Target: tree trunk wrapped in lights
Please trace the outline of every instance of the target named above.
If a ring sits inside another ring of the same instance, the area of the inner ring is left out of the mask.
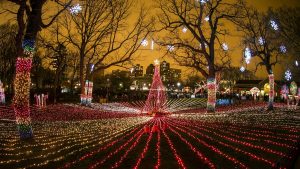
[[[160,114],[167,113],[166,110],[166,106],[167,98],[165,88],[161,80],[160,74],[159,65],[158,61],[156,61],[154,74],[153,77],[153,81],[149,92],[148,97],[145,104],[142,112],[145,113],[147,113],[151,115],[154,115],[158,113]]]
[[[269,101],[268,110],[273,110],[274,95],[275,94],[274,87],[274,74],[269,74],[269,82],[270,88],[269,97]]]
[[[207,111],[210,112],[215,112],[216,98],[216,82],[215,78],[208,78],[207,81],[207,92],[208,96],[207,105]]]
[[[18,129],[21,139],[24,139],[33,137],[31,122],[30,115],[29,103],[30,91],[30,83],[31,85],[30,73],[32,65],[32,59],[31,57],[23,58],[19,57],[17,60],[16,64],[16,68],[15,87],[14,106],[14,110],[16,117],[16,121]],[[26,50],[26,48],[23,49]]]

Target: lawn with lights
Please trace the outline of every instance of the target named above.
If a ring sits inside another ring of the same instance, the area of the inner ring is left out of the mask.
[[[273,168],[277,166],[286,167],[291,167],[295,159],[299,148],[300,126],[300,111],[285,111],[280,104],[275,112],[269,113],[263,112],[264,106],[254,109],[247,105],[241,106],[239,112],[232,112],[229,108],[220,110],[216,113],[206,113],[194,110],[187,110],[163,116],[151,116],[135,113],[118,112],[114,110],[103,112],[103,107],[96,104],[91,108],[79,108],[74,105],[60,105],[59,109],[51,106],[43,110],[32,110],[34,139],[29,141],[20,141],[15,123],[9,120],[9,116],[0,123],[2,130],[0,138],[0,168],[120,168]],[[9,107],[1,107],[1,116],[13,113]],[[124,102],[123,110],[130,109]],[[52,117],[54,112],[58,112],[56,117]],[[61,118],[57,115],[65,113]],[[76,116],[80,116],[80,120],[75,118]]]

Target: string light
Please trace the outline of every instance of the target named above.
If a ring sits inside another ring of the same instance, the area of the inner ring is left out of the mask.
[[[157,60],[155,60],[155,66],[152,84],[150,89],[149,92],[146,102],[142,111],[144,113],[152,114],[161,113],[166,113],[166,100],[167,102],[166,90],[161,80],[160,74],[159,61]]]
[[[213,112],[215,111],[216,99],[216,82],[215,78],[208,78],[207,81],[207,89],[208,95],[207,106],[207,110],[209,111],[213,111]]]
[[[0,79],[0,103],[5,104],[5,93],[3,84]]]

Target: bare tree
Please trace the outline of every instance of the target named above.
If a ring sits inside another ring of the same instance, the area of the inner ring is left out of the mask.
[[[72,56],[68,54],[68,50],[67,47],[68,43],[66,39],[64,39],[60,36],[59,31],[60,31],[58,23],[56,22],[57,23],[50,28],[52,29],[48,29],[48,30],[47,34],[51,36],[40,36],[39,41],[40,44],[47,50],[50,55],[46,56],[46,57],[52,61],[52,65],[55,70],[55,77],[53,93],[54,97],[54,103],[56,103],[60,92],[61,90],[62,79],[65,72],[67,68],[68,60],[73,59],[77,60],[75,59],[77,58],[69,58]]]
[[[130,61],[138,50],[141,44],[140,43],[141,39],[145,38],[150,32],[151,22],[146,22],[146,13],[141,9],[138,15],[136,22],[131,25],[128,24],[130,18],[133,18],[130,15],[134,1],[132,0],[113,0],[109,1],[105,0],[88,0],[82,3],[82,11],[76,14],[72,14],[66,15],[62,22],[68,33],[62,32],[61,35],[68,39],[71,44],[75,47],[76,51],[78,51],[80,60],[80,80],[82,93],[84,89],[85,80],[89,79],[93,73],[101,69],[105,69],[117,65],[122,65]],[[93,64],[93,70],[90,69]]]
[[[163,26],[162,31],[165,35],[162,41],[158,40],[159,44],[166,46],[169,52],[168,53],[179,65],[195,69],[203,75],[208,80],[208,94],[207,111],[215,112],[216,94],[216,73],[220,71],[230,63],[230,58],[228,54],[228,47],[225,41],[225,38],[229,33],[225,26],[230,20],[239,16],[239,8],[241,1],[234,2],[225,0],[203,0],[199,1],[177,0],[163,0],[158,2],[161,13],[157,16],[160,22]]]
[[[245,45],[249,49],[248,53],[251,57],[256,57],[260,60],[258,64],[256,64],[256,71],[259,66],[264,66],[269,76],[270,93],[269,94],[269,104],[268,109],[273,111],[274,89],[274,80],[273,67],[279,63],[281,57],[287,52],[287,48],[282,42],[280,38],[279,39],[281,29],[279,26],[277,21],[269,11],[265,13],[257,11],[257,10],[248,6],[244,3],[243,7],[245,18],[236,22],[239,27],[239,30],[243,32],[243,41]]]
[[[17,8],[17,12],[12,11],[8,8],[7,11],[11,12],[17,16],[18,29],[18,33],[16,37],[17,58],[16,67],[15,89],[14,104],[14,110],[16,115],[16,119],[21,139],[33,138],[30,115],[29,103],[30,87],[31,84],[30,75],[33,54],[35,50],[35,43],[37,36],[41,29],[49,27],[62,12],[70,6],[71,0],[66,3],[59,0],[53,0],[60,8],[50,19],[48,18],[45,19],[42,17],[44,13],[43,13],[49,1],[50,0],[7,0],[7,2],[11,4]]]

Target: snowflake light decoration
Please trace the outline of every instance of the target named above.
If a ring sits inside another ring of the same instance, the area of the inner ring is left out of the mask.
[[[207,16],[203,19],[207,22],[209,21],[209,17]]]
[[[292,74],[290,70],[288,69],[285,73],[285,78],[288,82],[289,81],[292,79]]]
[[[280,47],[280,52],[285,53],[287,52],[286,46],[282,45]]]
[[[223,50],[226,51],[229,49],[228,45],[225,43],[223,43],[222,46]]]
[[[258,42],[260,45],[264,45],[265,44],[265,40],[261,37],[258,38]]]
[[[270,23],[272,28],[277,31],[279,28],[278,24],[273,20],[271,20]]]
[[[251,59],[251,51],[248,47],[246,48],[245,49],[245,54],[244,52],[245,60],[246,64],[249,64]]]
[[[148,45],[148,41],[145,39],[144,38],[141,42],[141,45],[145,47]]]
[[[243,65],[240,69],[241,72],[244,72],[245,71],[245,67]]]
[[[70,8],[70,12],[71,14],[75,14],[75,15],[79,13],[82,9],[81,5],[79,4],[77,4],[75,5]]]
[[[183,34],[184,33],[186,33],[188,29],[185,27],[182,29]]]
[[[199,0],[201,4],[205,4],[208,0]]]
[[[171,52],[175,50],[175,47],[172,45],[167,45],[167,50]]]

